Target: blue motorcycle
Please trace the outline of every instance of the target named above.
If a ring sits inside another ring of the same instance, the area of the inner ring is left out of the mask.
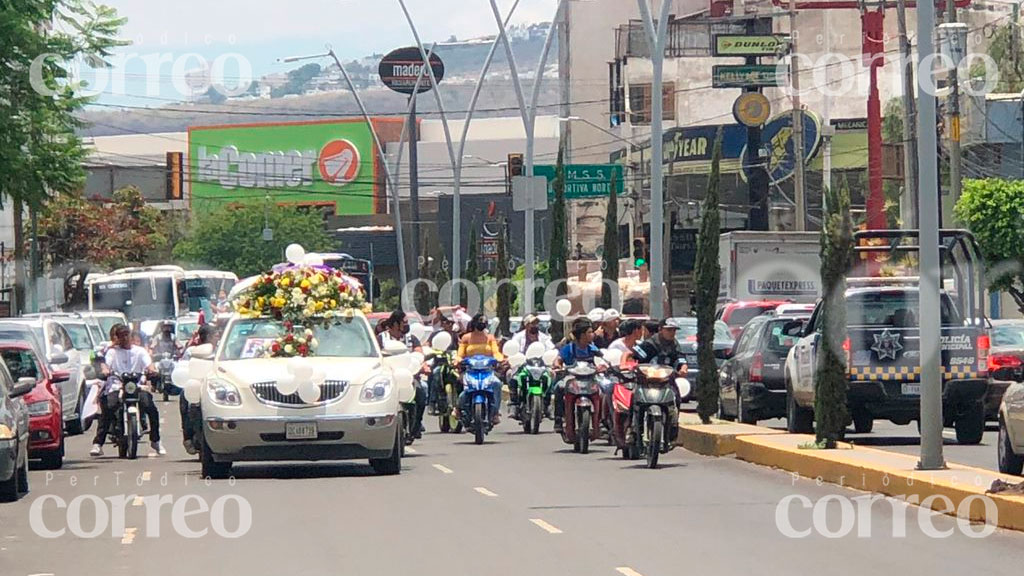
[[[482,444],[485,436],[493,427],[491,417],[500,397],[495,399],[495,387],[500,391],[500,381],[494,373],[498,364],[497,359],[487,356],[478,355],[463,360],[462,365],[464,371],[463,383],[461,419],[464,427],[474,432],[476,445]]]

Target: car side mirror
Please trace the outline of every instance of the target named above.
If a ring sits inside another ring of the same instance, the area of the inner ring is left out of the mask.
[[[56,350],[48,356],[49,364],[54,365],[62,365],[68,363],[70,360],[66,353]]]
[[[383,356],[388,357],[396,356],[407,353],[409,351],[402,342],[394,340],[388,340],[384,345],[382,352]]]
[[[794,320],[786,323],[783,327],[782,332],[785,336],[792,337],[801,337],[805,335],[807,324],[804,320]]]
[[[10,395],[11,398],[16,398],[27,395],[29,393],[34,389],[37,383],[35,379],[31,378],[19,378],[12,389]]]
[[[192,348],[191,357],[200,360],[212,360],[215,352],[213,344],[203,344]]]
[[[51,372],[51,382],[56,383],[61,383],[69,381],[71,376],[70,372],[61,370]]]

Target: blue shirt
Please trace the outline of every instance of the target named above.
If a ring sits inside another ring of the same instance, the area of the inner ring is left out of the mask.
[[[571,343],[562,347],[559,352],[562,362],[566,365],[574,364],[578,361],[590,361],[595,357],[600,355],[600,351],[593,343],[585,348],[578,347],[575,343]]]

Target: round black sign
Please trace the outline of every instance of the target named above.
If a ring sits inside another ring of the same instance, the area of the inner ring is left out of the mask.
[[[418,92],[423,93],[432,89],[430,73],[423,70],[424,61],[420,49],[416,47],[408,47],[394,50],[382,59],[379,66],[379,74],[383,83],[394,91],[411,95],[416,87],[418,78],[419,84]],[[438,83],[443,79],[445,70],[442,60],[436,54],[430,53],[430,64],[435,78]],[[421,72],[423,73],[423,78],[419,79]]]

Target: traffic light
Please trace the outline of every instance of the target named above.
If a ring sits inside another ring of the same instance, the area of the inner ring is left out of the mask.
[[[648,263],[646,244],[645,240],[641,238],[636,238],[633,242],[634,251],[633,249],[634,264],[638,269]]]
[[[509,177],[524,176],[524,155],[520,153],[513,153],[508,155],[508,165]]]

